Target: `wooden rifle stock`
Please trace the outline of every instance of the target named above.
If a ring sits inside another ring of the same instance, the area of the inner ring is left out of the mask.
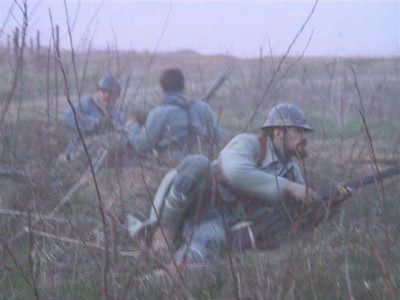
[[[325,212],[324,204],[325,203],[307,206],[300,202],[294,202],[286,205],[286,209],[280,207],[261,216],[257,216],[257,220],[250,220],[254,223],[249,227],[245,227],[232,232],[232,246],[237,249],[243,249],[251,247],[254,242],[261,238],[276,235],[285,226],[290,226],[295,220],[305,220],[311,217],[317,210],[322,208]],[[397,167],[388,168],[378,173],[350,180],[340,184],[344,187],[348,187],[353,189],[357,189],[365,185],[380,181],[386,178],[400,174],[400,166],[395,166]],[[318,192],[322,200],[327,202],[335,196],[337,192],[337,186],[332,186],[322,189]],[[337,201],[331,204],[335,207],[341,203]]]

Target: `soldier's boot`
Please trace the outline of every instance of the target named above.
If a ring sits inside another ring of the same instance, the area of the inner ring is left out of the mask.
[[[170,229],[176,233],[184,222],[184,218],[187,212],[190,208],[197,207],[198,201],[202,200],[202,195],[206,194],[205,190],[212,183],[209,183],[210,174],[209,169],[210,162],[207,158],[201,155],[188,155],[177,168],[177,173],[174,178],[171,186],[165,198],[164,204],[159,222],[165,228]]]
[[[176,186],[172,185],[165,199],[163,210],[159,220],[159,225],[154,232],[152,242],[152,248],[163,257],[164,257],[166,262],[170,260],[171,256],[171,252],[175,253],[175,241],[177,237],[177,233],[182,223],[184,214],[192,202],[181,192],[177,192]]]
[[[176,176],[174,177],[172,185],[165,199],[163,209],[158,221],[164,232],[164,236],[160,228],[158,228],[154,235],[152,244],[154,249],[166,254],[165,256],[170,256],[169,250],[175,251],[174,242],[185,220],[188,211],[192,206],[197,204],[196,201],[201,201],[201,195],[207,182],[205,179],[209,177],[209,160],[205,157],[201,155],[192,155],[186,157],[178,167]],[[166,242],[168,240],[168,246]]]

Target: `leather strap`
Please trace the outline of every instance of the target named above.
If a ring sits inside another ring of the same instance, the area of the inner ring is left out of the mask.
[[[266,135],[262,134],[261,133],[258,137],[259,149],[259,154],[256,165],[257,165],[257,167],[261,166],[263,161],[264,161],[267,151],[267,144],[268,138]]]

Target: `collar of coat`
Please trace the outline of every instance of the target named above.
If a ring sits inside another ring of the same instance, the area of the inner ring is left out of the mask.
[[[186,98],[182,92],[166,92],[162,102],[163,105],[183,105],[188,102]]]

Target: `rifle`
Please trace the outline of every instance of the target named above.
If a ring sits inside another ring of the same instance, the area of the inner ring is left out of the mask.
[[[282,242],[276,241],[276,237],[281,238],[279,235],[281,230],[286,229],[310,225],[315,226],[326,217],[330,208],[335,208],[345,200],[337,201],[330,203],[337,191],[337,186],[330,186],[320,190],[318,193],[322,201],[312,205],[306,205],[300,202],[289,202],[284,209],[280,204],[279,208],[272,210],[270,209],[261,216],[258,214],[249,221],[245,223],[250,226],[239,227],[232,232],[232,246],[237,249],[242,249],[249,248],[256,243],[257,240],[266,240],[262,243],[268,248],[274,248]],[[343,187],[354,189],[362,188],[362,186],[381,181],[386,178],[400,174],[400,166],[388,168],[380,172],[351,180],[342,183]]]
[[[206,92],[203,96],[204,101],[208,103],[215,93],[226,79],[227,79],[229,73],[232,68],[232,64],[229,64],[224,71],[217,79],[214,83]]]

